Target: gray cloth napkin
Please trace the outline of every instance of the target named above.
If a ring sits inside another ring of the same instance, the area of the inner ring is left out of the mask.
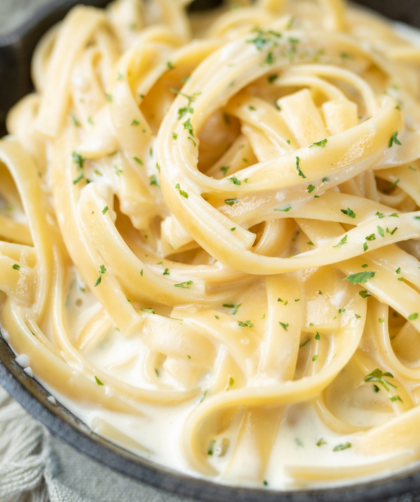
[[[23,410],[20,405],[9,396],[4,389],[0,387],[0,502],[113,502],[117,501],[128,502],[193,502],[144,485],[122,476],[82,455],[58,439],[51,436],[44,427]]]

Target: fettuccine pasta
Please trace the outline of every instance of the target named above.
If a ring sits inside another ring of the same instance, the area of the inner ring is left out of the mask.
[[[147,458],[185,472],[226,483],[282,489],[349,482],[401,469],[420,458],[420,104],[418,92],[420,49],[414,35],[339,0],[235,2],[209,14],[187,16],[185,0],[116,0],[104,10],[79,5],[42,38],[31,64],[35,90],[12,109],[6,122],[10,135],[0,141],[0,326],[27,375],[39,379],[52,394],[48,407],[60,401],[98,433]]]

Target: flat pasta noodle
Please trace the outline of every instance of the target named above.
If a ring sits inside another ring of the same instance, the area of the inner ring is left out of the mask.
[[[9,135],[0,141],[0,326],[21,365],[97,433],[138,454],[165,465],[227,483],[281,489],[347,483],[401,469],[420,458],[418,433],[420,393],[420,103],[417,89],[419,48],[388,22],[337,0],[302,1],[244,0],[234,10],[223,6],[212,14],[187,16],[185,0],[115,0],[104,10],[78,5],[42,38],[35,51],[31,69],[36,91],[17,103],[6,118]]]

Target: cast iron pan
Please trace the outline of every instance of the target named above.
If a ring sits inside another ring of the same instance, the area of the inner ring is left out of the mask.
[[[420,467],[408,468],[402,474],[388,476],[384,479],[345,487],[314,490],[277,492],[267,489],[255,489],[225,486],[187,476],[136,456],[93,433],[85,424],[60,404],[54,405],[47,400],[49,393],[34,379],[27,376],[16,362],[14,355],[4,338],[0,335],[0,384],[31,414],[46,426],[51,432],[84,454],[118,472],[139,481],[178,495],[205,502],[322,502],[382,501],[390,497],[420,490]],[[33,49],[44,32],[63,17],[74,4],[80,3],[103,7],[109,0],[56,0],[37,12],[30,20],[13,32],[0,38],[0,135],[4,134],[4,120],[7,112],[19,99],[32,90],[29,67]],[[365,0],[359,2],[391,18],[420,27],[420,5],[417,0]],[[192,9],[208,8],[220,4],[222,0],[195,0]]]

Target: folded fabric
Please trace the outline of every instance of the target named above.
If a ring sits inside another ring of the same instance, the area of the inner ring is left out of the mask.
[[[141,484],[118,474],[82,455],[58,439],[51,436],[43,426],[22,409],[20,405],[9,396],[4,389],[0,387],[0,502],[113,502],[120,500],[127,502],[193,502]]]

